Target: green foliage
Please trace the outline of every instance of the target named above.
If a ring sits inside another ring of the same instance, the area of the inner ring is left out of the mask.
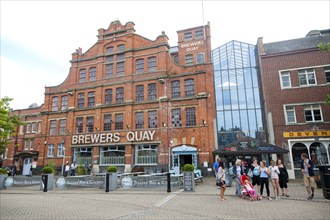
[[[330,94],[327,94],[326,99],[326,105],[330,107]]]
[[[184,171],[187,172],[193,172],[194,170],[194,166],[191,164],[185,164],[184,167]]]
[[[85,167],[81,165],[79,165],[78,167],[77,165],[76,173],[77,171],[77,175],[87,175],[87,171]]]
[[[321,42],[321,43],[318,44],[318,48],[322,51],[329,51],[330,53],[330,42],[326,43]]]
[[[8,140],[7,142],[8,137],[14,136],[16,133],[16,127],[21,124],[23,124],[19,119],[17,115],[11,115],[10,107],[9,103],[14,99],[7,97],[3,97],[5,98],[0,99],[0,146],[0,154],[2,154],[5,150],[8,144]]]
[[[117,172],[117,167],[113,166],[109,166],[108,168],[107,166],[107,172]]]
[[[45,174],[49,174],[54,173],[54,169],[53,168],[49,166],[45,166],[44,168],[43,166],[42,173]]]
[[[6,169],[0,168],[0,174],[8,174]]]

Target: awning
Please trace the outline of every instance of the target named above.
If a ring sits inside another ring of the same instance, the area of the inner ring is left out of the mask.
[[[289,151],[285,149],[265,142],[261,142],[251,137],[244,137],[244,138],[223,146],[220,146],[218,150],[213,151],[213,155],[238,155],[236,156],[245,155],[251,155],[272,154],[285,154],[289,152]]]
[[[18,152],[14,155],[14,159],[16,160],[20,157],[24,159],[25,158],[34,158],[34,159],[38,158],[39,152],[40,151],[21,151],[23,152]]]

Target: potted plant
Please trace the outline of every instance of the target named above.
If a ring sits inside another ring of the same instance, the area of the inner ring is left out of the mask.
[[[0,190],[5,189],[5,188],[4,184],[8,176],[8,173],[6,169],[0,168]]]
[[[79,165],[76,170],[77,175],[87,175],[87,170],[84,166],[80,165]]]
[[[44,188],[44,183],[43,181],[46,177],[44,176],[47,176],[47,186],[47,190],[51,190],[53,189],[54,175],[54,168],[48,165],[46,165],[46,166],[42,168],[42,173],[41,190],[45,189]]]
[[[106,182],[105,180],[106,187],[105,185],[106,192],[111,191],[113,191],[117,189],[117,167],[113,166],[108,166],[106,169],[107,172],[106,177]],[[108,188],[107,186],[108,183]]]
[[[185,164],[183,168],[184,172],[183,173],[183,181],[184,191],[191,191],[191,192],[195,191],[195,185],[194,170],[194,166],[191,164]]]

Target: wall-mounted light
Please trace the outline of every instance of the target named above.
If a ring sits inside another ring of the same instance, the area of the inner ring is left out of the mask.
[[[166,123],[162,122],[162,126],[165,127],[166,127]]]
[[[44,145],[48,144],[47,143],[47,141],[44,141]]]
[[[68,133],[72,133],[71,132],[68,128],[67,131]]]
[[[96,131],[97,131],[101,130],[97,127],[95,127]]]
[[[128,124],[126,124],[126,127],[129,129],[131,126]]]
[[[40,133],[43,135],[46,133],[42,132]]]
[[[206,126],[207,124],[205,120],[203,118],[202,122],[203,126]]]
[[[69,94],[67,95],[73,96],[73,92],[70,91],[66,93]]]
[[[163,79],[159,79],[159,82],[162,84],[164,84],[165,80]]]

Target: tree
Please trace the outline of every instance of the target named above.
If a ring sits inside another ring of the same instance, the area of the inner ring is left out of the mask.
[[[0,99],[0,155],[4,152],[8,144],[8,137],[14,136],[16,133],[16,128],[21,124],[23,124],[16,115],[11,115],[9,102],[13,100],[14,99],[7,97],[3,97],[5,98]]]
[[[326,105],[330,107],[330,94],[327,94],[326,101]]]
[[[318,48],[322,51],[330,51],[330,42],[326,43],[321,42],[321,43],[318,44]]]

